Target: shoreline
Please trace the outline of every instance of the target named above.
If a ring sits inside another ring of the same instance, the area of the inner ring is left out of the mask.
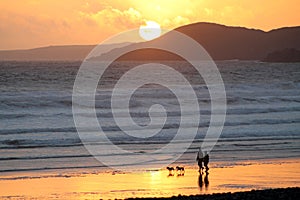
[[[232,192],[224,193],[218,193],[199,195],[192,195],[188,196],[182,195],[175,196],[162,198],[129,198],[126,200],[160,200],[169,199],[176,200],[183,199],[192,200],[197,199],[202,200],[200,199],[207,200],[215,200],[236,199],[250,200],[259,199],[268,199],[272,200],[276,199],[278,200],[295,199],[299,198],[300,194],[300,188],[298,187],[290,187],[286,188],[279,188],[260,190],[254,190],[241,192],[237,192],[231,193]]]
[[[288,159],[235,162],[235,165],[226,162],[220,163],[210,163],[210,167],[209,174],[204,174],[199,176],[197,164],[186,166],[184,175],[175,174],[170,177],[166,169],[143,172],[121,173],[108,172],[94,173],[85,173],[78,171],[73,176],[62,172],[59,176],[43,176],[39,173],[33,173],[29,176],[15,179],[1,176],[0,183],[0,199],[29,199],[33,198],[44,199],[52,199],[56,198],[63,199],[116,199],[155,197],[165,198],[174,196],[183,195],[189,196],[194,195],[233,192],[241,192],[255,190],[262,190],[272,188],[277,188],[300,187],[300,158]],[[202,185],[200,179],[202,180]]]
[[[159,171],[163,171],[166,169],[158,169],[136,170],[123,172],[111,168],[100,166],[94,166],[87,168],[82,168],[54,169],[30,169],[22,171],[12,171],[0,172],[0,181],[7,180],[29,179],[52,178],[64,178],[79,177],[91,175],[110,174],[114,175],[121,174],[135,173],[136,174],[141,173],[145,173]],[[231,162],[225,161],[213,161],[209,162],[210,168],[216,168],[214,169],[223,168],[232,168],[236,166],[254,165],[267,164],[279,164],[279,165],[287,163],[292,163],[300,161],[300,157],[290,157],[288,158],[274,158],[258,159],[254,160],[250,159],[240,160]],[[192,164],[188,163],[176,163],[176,162],[171,165],[178,166],[183,166],[187,169],[197,169],[198,167],[197,163]],[[300,162],[299,166],[300,168]]]

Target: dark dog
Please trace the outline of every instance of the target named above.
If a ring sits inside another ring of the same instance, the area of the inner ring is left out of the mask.
[[[184,167],[182,167],[176,166],[176,170],[182,172],[186,171],[185,170]]]
[[[176,168],[177,176],[184,176],[185,171],[184,167],[180,167],[178,165]]]
[[[167,167],[165,168],[169,170],[169,172],[171,172],[175,170],[174,167]]]
[[[174,169],[175,171],[174,167],[167,167],[165,168],[169,170],[169,174],[168,177],[173,176],[174,176]]]

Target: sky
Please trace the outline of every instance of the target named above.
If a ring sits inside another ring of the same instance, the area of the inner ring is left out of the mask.
[[[138,28],[147,21],[154,21],[160,24],[163,29],[171,29],[191,23],[200,22],[210,22],[222,24],[230,26],[240,26],[268,31],[272,29],[283,27],[300,25],[300,4],[299,0],[190,0],[0,0],[0,50],[13,49],[25,49],[53,45],[88,44],[97,44],[114,35],[127,30]]]

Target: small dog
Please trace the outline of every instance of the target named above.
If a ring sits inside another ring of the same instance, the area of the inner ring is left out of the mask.
[[[174,169],[175,171],[174,167],[167,167],[165,168],[169,170],[169,174],[168,177],[173,176],[174,176]]]
[[[182,172],[186,171],[185,170],[184,167],[182,167],[176,166],[176,170]]]
[[[166,169],[168,169],[170,173],[175,170],[174,167],[166,167]]]
[[[177,177],[178,176],[184,176],[185,171],[184,167],[182,167],[176,166]]]

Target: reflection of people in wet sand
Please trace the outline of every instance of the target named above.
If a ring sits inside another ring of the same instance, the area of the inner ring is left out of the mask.
[[[209,181],[208,177],[209,173],[207,171],[204,177],[204,181],[205,187],[208,187],[209,183]]]
[[[199,188],[202,189],[203,185],[203,177],[201,172],[199,173],[198,182]]]
[[[209,180],[208,176],[209,174],[208,172],[204,173],[205,172],[201,172],[199,173],[198,182],[199,187],[202,191],[203,186],[203,182],[206,189],[207,187],[208,189],[209,184]],[[205,174],[204,177],[204,181],[203,178],[203,174]]]

